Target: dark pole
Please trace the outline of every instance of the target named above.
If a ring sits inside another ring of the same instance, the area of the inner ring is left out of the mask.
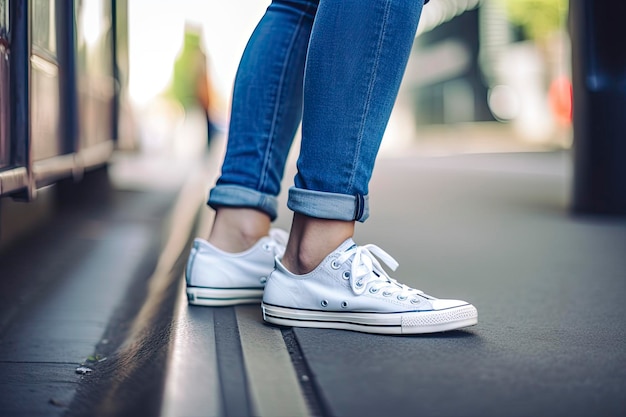
[[[58,58],[60,69],[60,83],[61,95],[60,99],[61,107],[61,124],[63,149],[63,153],[72,153],[80,150],[79,129],[79,121],[77,115],[79,111],[78,94],[77,90],[76,51],[75,3],[73,0],[66,2],[60,2],[56,4],[57,10],[57,20],[59,23],[57,29],[58,43]]]
[[[30,16],[31,6],[29,0],[17,0],[10,2],[10,15],[11,35],[10,79],[11,123],[11,148],[13,165],[26,168],[26,188],[14,194],[13,198],[19,200],[30,201],[34,199],[36,194],[36,187],[33,169],[33,158],[30,123],[30,104],[31,70],[30,60],[31,54],[31,20]]]
[[[574,141],[574,176],[572,209],[577,213],[626,215],[626,51],[623,46],[626,39],[626,24],[622,21],[626,13],[626,2],[611,0],[570,0],[570,31],[572,43],[572,60],[574,103],[573,111]]]

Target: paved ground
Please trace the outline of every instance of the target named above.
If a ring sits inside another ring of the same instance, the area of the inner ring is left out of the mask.
[[[626,287],[626,221],[575,217],[568,212],[569,155],[564,153],[479,155],[423,160],[408,157],[380,161],[372,187],[374,214],[370,223],[359,231],[360,240],[376,242],[396,256],[401,265],[397,275],[401,280],[439,296],[470,300],[479,308],[479,325],[469,330],[425,337],[384,337],[333,331],[295,329],[296,335],[328,409],[332,415],[378,416],[384,414],[438,416],[623,415],[626,411],[626,350],[626,304],[622,302]]]
[[[19,383],[37,371],[6,346],[9,339],[41,352],[42,346],[24,332],[4,330],[0,338],[1,415],[26,415],[25,402],[76,415],[153,415],[174,416],[212,415],[455,416],[613,416],[626,414],[626,317],[626,256],[626,219],[575,216],[568,211],[570,179],[568,152],[463,155],[427,159],[412,154],[380,158],[371,186],[371,220],[357,228],[357,241],[378,244],[401,263],[395,277],[436,296],[467,299],[479,308],[479,324],[471,329],[427,336],[404,337],[370,335],[344,331],[278,328],[263,324],[256,306],[229,308],[190,308],[186,304],[180,284],[189,235],[204,234],[210,212],[203,209],[199,223],[194,223],[195,210],[175,204],[173,209],[187,219],[167,232],[157,254],[152,253],[153,273],[141,292],[142,306],[127,308],[128,318],[96,318],[101,332],[107,323],[128,323],[117,335],[121,340],[102,365],[97,363],[91,376],[76,377],[72,370],[81,359],[65,359],[55,368],[50,358],[46,382],[37,396]],[[48,404],[62,384],[74,384],[66,408]],[[96,352],[103,346],[95,331],[80,355]],[[122,268],[123,263],[111,263],[110,255],[100,252],[100,259],[108,259],[111,268]],[[278,225],[288,227],[289,215],[284,208]],[[44,350],[59,343],[52,338]],[[7,394],[16,390],[21,399]]]

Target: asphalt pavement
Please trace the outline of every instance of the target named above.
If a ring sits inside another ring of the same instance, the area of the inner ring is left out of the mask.
[[[181,274],[191,237],[205,234],[212,212],[191,196],[205,191],[216,170],[183,177],[175,197],[156,190],[141,192],[142,207],[160,207],[162,216],[151,214],[150,233],[130,233],[136,225],[147,225],[138,215],[111,229],[125,245],[144,245],[143,255],[132,257],[129,249],[110,243],[109,250],[81,246],[84,255],[69,264],[73,275],[89,276],[82,265],[86,258],[99,265],[94,283],[113,270],[128,277],[97,317],[81,315],[107,290],[87,283],[55,287],[57,296],[81,300],[74,315],[76,327],[88,328],[90,337],[68,343],[59,359],[40,352],[61,350],[58,339],[41,340],[18,328],[46,327],[44,307],[39,314],[16,314],[0,335],[1,415],[303,416],[626,416],[626,302],[626,218],[580,216],[569,211],[571,179],[570,155],[567,151],[478,154],[426,157],[410,152],[380,157],[370,187],[371,219],[356,228],[357,243],[375,243],[396,258],[400,265],[393,277],[437,297],[465,299],[478,307],[479,325],[463,330],[422,336],[384,336],[337,330],[284,328],[264,324],[258,306],[212,308],[187,306]],[[108,360],[93,364],[91,374],[78,377],[74,370],[90,355],[98,356],[103,351]],[[36,380],[38,363],[50,368],[36,394],[26,382]],[[290,218],[282,198],[278,226],[288,227]],[[122,259],[142,259],[142,269],[112,259],[114,250]],[[291,180],[294,168],[291,163],[285,178]],[[30,349],[42,357],[24,357]],[[88,236],[97,236],[93,223]],[[63,397],[54,393],[63,387]]]

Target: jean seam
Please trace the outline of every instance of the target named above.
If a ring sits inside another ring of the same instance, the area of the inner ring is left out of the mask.
[[[308,10],[308,5],[307,10],[300,13],[299,19],[296,25],[296,29],[294,32],[287,49],[280,78],[278,84],[278,88],[276,96],[276,103],[274,107],[274,111],[268,137],[268,144],[265,155],[266,155],[259,180],[258,189],[264,189],[265,185],[265,181],[268,177],[267,173],[274,143],[274,136],[276,129],[279,111],[281,104],[281,96],[285,82],[288,64],[293,52],[295,41],[299,35],[302,29],[302,23]]]
[[[349,189],[352,189],[356,177],[357,167],[361,152],[361,145],[362,145],[366,122],[368,117],[371,104],[374,86],[377,74],[378,67],[380,62],[381,52],[383,46],[391,5],[390,1],[386,1],[385,6],[383,19],[381,23],[381,32],[376,47],[372,69],[369,82],[367,89],[365,102],[358,134],[355,152],[353,162],[353,169],[348,184]]]

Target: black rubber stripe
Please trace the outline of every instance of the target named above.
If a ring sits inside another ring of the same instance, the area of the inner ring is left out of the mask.
[[[196,286],[188,285],[185,287],[190,288],[206,289],[215,290],[263,290],[263,287],[234,287],[224,288],[216,287],[212,287]]]
[[[247,297],[239,297],[219,298],[196,296],[195,299],[198,300],[256,300],[261,298],[259,297],[253,297],[255,296]]]
[[[370,324],[356,323],[348,321],[326,320],[305,319],[289,318],[275,316],[266,312],[265,315],[267,317],[271,317],[279,319],[296,321],[307,322],[330,323],[339,323],[352,324],[361,326],[376,327],[402,327],[401,324],[395,325],[384,325],[382,324],[378,325]]]

